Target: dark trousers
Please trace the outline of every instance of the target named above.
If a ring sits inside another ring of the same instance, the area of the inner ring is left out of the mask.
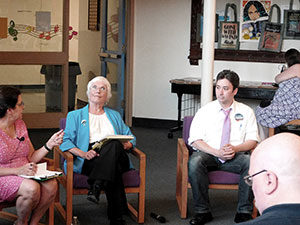
[[[122,144],[116,140],[109,142],[102,146],[98,153],[100,155],[90,160],[85,160],[83,166],[82,170],[82,174],[87,175],[89,184],[93,185],[95,181],[99,180],[106,181],[107,185],[104,190],[106,194],[108,204],[107,211],[109,220],[110,219],[120,218],[127,210],[127,202],[124,187],[122,176],[123,173],[129,170],[129,159],[127,154],[124,149]]]
[[[199,151],[201,152],[194,152],[190,157],[188,164],[188,172],[190,184],[191,184],[194,202],[194,209],[195,213],[206,213],[211,211],[209,201],[208,189],[209,181],[208,176],[208,172],[212,170],[219,170],[231,172],[235,173],[240,174],[239,188],[238,197],[238,202],[237,213],[251,213],[253,209],[253,194],[250,186],[245,183],[243,178],[248,175],[250,156],[243,153],[236,153],[235,157],[231,160],[226,161],[225,163],[221,163],[217,158],[209,154]]]

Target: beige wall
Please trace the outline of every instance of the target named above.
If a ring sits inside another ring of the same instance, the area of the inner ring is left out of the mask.
[[[171,93],[171,87],[169,80],[176,78],[193,77],[197,77],[201,78],[201,67],[202,61],[199,61],[199,66],[190,66],[188,58],[189,53],[190,35],[191,0],[136,0],[135,7],[134,62],[134,84],[133,117],[168,119],[177,120],[177,98],[176,94]],[[241,80],[258,81],[274,81],[274,76],[280,72],[280,64],[241,62],[215,61],[214,71],[214,78],[217,73],[226,68],[236,71],[240,75]],[[285,41],[283,51],[291,47],[300,49],[300,41]],[[288,0],[273,0],[272,3],[277,3],[281,5],[287,5]],[[233,1],[217,0],[217,5],[222,5],[222,2],[231,2]],[[299,1],[294,1],[295,9],[299,9]],[[217,8],[222,11],[222,6]],[[254,105],[258,102],[250,103]]]

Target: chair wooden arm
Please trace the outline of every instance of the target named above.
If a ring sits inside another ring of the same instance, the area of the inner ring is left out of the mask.
[[[176,198],[180,213],[180,217],[182,218],[186,218],[187,216],[187,209],[188,179],[188,168],[187,168],[189,156],[189,152],[187,147],[183,139],[179,137],[177,144],[177,163],[176,184]]]
[[[135,148],[131,151],[131,155],[132,154],[140,160],[145,160],[146,158],[145,152],[144,154],[141,150],[140,150],[136,148]]]
[[[62,157],[67,161],[67,165],[70,164],[72,164],[72,171],[73,169],[73,156],[70,152],[66,151],[65,152],[61,151],[62,150],[58,148],[60,147],[54,147],[53,152],[54,150],[54,165],[55,169],[61,169],[61,161],[60,157]]]
[[[72,190],[73,186],[73,156],[70,152],[66,151],[64,152],[59,149],[59,147],[54,147],[53,152],[54,150],[54,167],[56,171],[58,171],[65,172],[66,175],[61,176],[63,177],[58,177],[59,182],[67,188],[69,188],[69,190]],[[62,167],[60,157],[62,157],[66,160],[67,164],[66,172]]]
[[[146,157],[145,153],[144,153],[140,150],[136,148],[134,148],[131,153],[132,154],[139,159],[139,168],[141,181],[144,182],[145,180],[146,163]],[[141,186],[144,185],[146,184],[141,184]]]
[[[178,151],[180,151],[180,152],[184,158],[188,159],[189,157],[189,151],[183,139],[182,138],[178,138]]]

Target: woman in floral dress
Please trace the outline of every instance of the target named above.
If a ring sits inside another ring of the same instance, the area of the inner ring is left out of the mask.
[[[39,221],[54,199],[57,189],[57,183],[55,179],[51,179],[47,181],[39,182],[21,177],[18,175],[34,175],[36,171],[38,162],[54,147],[62,143],[63,131],[59,131],[52,136],[43,147],[35,151],[28,135],[26,126],[22,119],[22,113],[24,108],[24,104],[19,90],[12,87],[2,87],[0,90],[0,202],[7,202],[16,201],[16,207],[18,218],[15,223],[17,225],[37,225]]]

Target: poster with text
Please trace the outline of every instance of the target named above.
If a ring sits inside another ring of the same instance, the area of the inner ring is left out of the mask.
[[[239,23],[237,22],[221,22],[220,29],[218,45],[218,48],[223,49],[229,49],[238,50],[239,48]]]
[[[272,2],[271,0],[241,0],[240,15],[240,41],[243,42],[249,42],[258,41],[261,35],[263,22],[267,21],[269,17],[269,14]]]

